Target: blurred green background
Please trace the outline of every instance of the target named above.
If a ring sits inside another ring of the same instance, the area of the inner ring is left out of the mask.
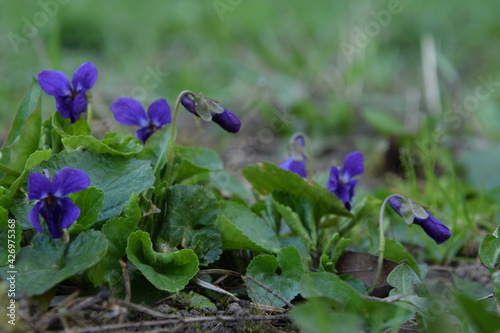
[[[451,164],[478,190],[500,197],[500,121],[498,105],[500,100],[499,21],[500,2],[458,0],[453,2],[415,1],[307,1],[292,0],[138,1],[95,1],[42,0],[38,1],[13,1],[2,6],[0,25],[2,36],[0,47],[0,143],[4,139],[19,103],[33,76],[45,69],[59,70],[69,75],[83,62],[92,61],[99,69],[99,78],[93,90],[95,105],[95,136],[111,129],[127,130],[113,121],[109,106],[119,96],[130,96],[140,99],[146,106],[159,97],[165,97],[172,106],[179,91],[189,89],[219,100],[243,120],[242,132],[236,136],[225,135],[215,126],[193,124],[192,117],[183,112],[180,121],[185,130],[179,132],[181,142],[220,148],[233,168],[265,160],[277,162],[286,157],[286,141],[294,131],[303,131],[312,138],[317,170],[325,169],[333,162],[339,163],[348,151],[359,149],[366,153],[372,174],[381,174],[389,170],[401,173],[400,163],[391,161],[391,156],[404,151],[416,167],[426,159],[449,158],[441,165]],[[54,111],[53,98],[44,96],[43,110],[45,118]],[[460,111],[465,102],[472,111]],[[476,90],[481,89],[481,99],[476,96]],[[492,82],[484,89],[484,81]]]

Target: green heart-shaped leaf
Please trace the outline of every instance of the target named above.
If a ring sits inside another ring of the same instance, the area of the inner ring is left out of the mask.
[[[355,314],[357,318],[363,320],[364,331],[379,332],[388,327],[395,327],[408,320],[415,314],[402,306],[381,301],[372,301],[364,300],[356,290],[345,282],[337,275],[326,272],[305,273],[301,286],[301,295],[305,298],[312,300],[318,299],[326,306],[330,307],[334,312],[345,312]]]
[[[203,148],[183,146],[176,146],[176,156],[182,157],[182,161],[177,170],[176,181],[179,182],[192,176],[202,172],[215,171],[219,171],[223,169],[223,163],[219,155],[214,151],[209,149]]]
[[[161,248],[163,244],[167,244],[171,247],[175,247],[180,243],[188,229],[193,229],[197,226],[202,226],[213,225],[220,213],[219,204],[213,194],[204,187],[197,185],[190,186],[181,184],[177,184],[170,187],[167,191],[167,218],[166,222],[161,224],[156,243],[157,248]]]
[[[280,245],[279,239],[274,230],[261,218],[255,214],[247,207],[243,205],[230,202],[221,202],[222,214],[218,221],[218,224],[222,231],[222,250],[234,250],[247,249],[268,252],[278,252]]]
[[[81,117],[75,122],[76,123],[71,124],[70,119],[62,117],[59,112],[55,112],[49,120],[51,119],[51,124],[52,128],[56,131],[58,135],[62,138],[73,136],[85,135],[89,135],[91,132],[90,128],[87,122]]]
[[[128,237],[133,232],[138,231],[138,224],[142,216],[138,203],[138,199],[136,195],[132,194],[123,211],[121,216],[116,216],[108,220],[102,227],[101,231],[109,242],[109,245],[106,257],[88,271],[88,276],[95,286],[105,284],[111,290],[116,293],[120,294],[124,293],[123,274],[119,260],[125,256]]]
[[[270,289],[277,293],[289,302],[298,295],[300,291],[300,285],[302,277],[305,271],[302,263],[302,259],[300,254],[296,247],[292,246],[284,247],[278,254],[277,258],[272,255],[260,255],[254,258],[247,267],[247,275],[252,277],[260,282]],[[282,307],[286,304],[281,300],[277,298],[261,287],[249,280],[246,281],[248,294],[254,302],[262,304]]]
[[[79,207],[81,212],[77,220],[69,227],[68,231],[70,235],[75,235],[81,232],[89,229],[97,219],[102,209],[103,204],[104,192],[94,187],[90,187],[77,193],[70,194],[70,198],[74,201],[72,202]]]
[[[415,259],[406,249],[402,244],[394,240],[390,239],[385,239],[385,247],[384,258],[397,262],[401,262],[405,261],[411,269],[419,275],[420,275],[420,269]]]
[[[198,271],[199,264],[197,255],[191,250],[185,249],[179,251],[163,253],[158,253],[153,250],[152,243],[148,233],[139,230],[129,235],[126,251],[128,258],[144,275],[157,289],[175,292],[183,289]]]
[[[316,183],[309,183],[304,179],[291,171],[285,170],[275,165],[265,162],[260,164],[247,167],[243,171],[244,175],[253,186],[254,190],[265,195],[276,191],[280,191],[308,199],[310,202],[315,204],[315,212],[314,216],[318,219],[327,214],[335,214],[345,216],[351,216],[349,212],[345,209],[344,205],[335,194],[331,193],[327,188]]]
[[[61,140],[66,150],[72,150],[77,148],[83,146],[98,154],[107,154],[123,156],[133,156],[140,152],[143,148],[142,144],[138,139],[128,138],[120,142],[115,142],[108,144],[104,143],[104,140],[99,140],[89,135],[79,135],[77,136],[72,136],[64,138]]]
[[[492,235],[487,235],[483,240],[480,246],[479,253],[479,257],[483,265],[487,267],[488,269],[493,270],[500,268],[500,239],[498,235],[500,228],[499,226]]]
[[[60,239],[52,239],[47,232],[37,234],[33,239],[32,246],[22,248],[16,258],[16,262],[15,267],[17,271],[16,280],[16,296],[29,296],[42,294],[60,282],[74,275],[87,269],[97,263],[104,257],[108,245],[108,241],[100,231],[91,230],[80,234],[70,243],[65,243]],[[0,275],[5,279],[11,269],[7,267],[0,268]]]
[[[313,212],[312,205],[308,200],[302,197],[294,196],[284,192],[274,192],[272,196],[274,205],[295,235],[299,236],[309,247],[313,251],[316,249],[317,233]]]
[[[106,154],[96,154],[90,151],[74,151],[68,152],[64,151],[39,164],[41,165],[33,170],[40,173],[43,169],[47,169],[52,176],[64,167],[70,167],[76,169],[81,169],[87,173],[91,181],[90,185],[95,187],[104,191],[104,196],[103,207],[97,221],[101,221],[119,214],[129,199],[132,193],[139,193],[153,185],[155,179],[152,173],[152,169],[149,162],[125,157]]]
[[[427,292],[425,288],[417,274],[405,263],[398,266],[391,272],[387,278],[388,283],[396,289],[391,290],[390,295],[407,295],[426,296]]]

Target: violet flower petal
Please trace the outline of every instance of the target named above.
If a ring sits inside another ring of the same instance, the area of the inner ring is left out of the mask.
[[[79,119],[82,112],[86,112],[87,110],[88,102],[86,97],[84,93],[81,93],[76,96],[72,102],[71,108],[70,111],[70,117],[71,123],[75,122]]]
[[[58,197],[64,196],[68,194],[77,192],[84,189],[88,188],[90,184],[90,179],[86,172],[82,170],[65,167],[58,171],[54,176],[52,181],[52,185],[53,191],[52,195]]]
[[[236,133],[240,130],[241,122],[235,114],[228,110],[224,108],[225,111],[222,113],[216,113],[212,112],[212,121],[216,123],[228,132],[232,133]],[[194,102],[188,95],[184,95],[181,99],[181,104],[185,107],[187,111],[199,117],[199,115],[196,111]]]
[[[60,226],[62,228],[67,228],[73,223],[77,220],[81,213],[80,208],[76,205],[74,204],[70,198],[66,197],[62,198],[61,197],[60,208],[61,206],[62,216]]]
[[[40,214],[45,221],[50,234],[53,239],[62,238],[61,226],[62,214],[64,213],[61,208],[61,198],[55,197],[50,197],[50,200],[44,200],[40,201],[41,205]]]
[[[303,136],[301,135],[297,135],[294,139],[294,143],[299,145],[303,147],[305,147],[305,140]]]
[[[428,236],[435,240],[436,243],[439,244],[443,243],[451,237],[451,232],[449,228],[440,221],[434,217],[427,211],[429,213],[429,217],[427,219],[423,219],[415,218],[414,223],[422,227]]]
[[[235,114],[228,110],[224,108],[225,111],[222,113],[213,113],[212,111],[212,121],[216,123],[228,132],[232,133],[236,133],[240,130],[241,124],[241,122]]]
[[[74,204],[71,199],[66,197],[62,198],[56,197],[52,197],[50,201],[41,201],[40,213],[46,222],[50,234],[53,239],[57,239],[62,237],[62,228],[68,228],[80,215],[80,208]]]
[[[341,184],[339,184],[337,188],[334,192],[341,201],[345,204],[347,204],[350,200],[351,198],[349,194],[349,190],[345,185]]]
[[[337,188],[339,184],[339,178],[340,174],[339,169],[335,166],[331,166],[329,179],[326,185],[327,189],[331,192],[334,192]]]
[[[39,232],[43,232],[43,227],[42,229],[41,223],[39,219],[39,215],[41,206],[42,205],[42,201],[40,201],[36,203],[30,211],[28,216],[31,223],[34,228]]]
[[[392,197],[388,199],[390,205],[393,209],[398,215],[401,215],[401,206],[402,204],[400,200],[396,197]]]
[[[72,117],[71,116],[73,104],[72,98],[69,96],[55,96],[56,104],[56,110],[60,113],[62,117],[67,119]]]
[[[187,95],[183,95],[181,99],[181,103],[186,109],[186,110],[195,115],[199,117],[199,114],[196,112],[195,108],[195,104],[193,100]]]
[[[79,93],[84,93],[89,90],[93,87],[96,81],[98,76],[98,72],[94,64],[90,62],[87,62],[82,64],[77,68],[72,77],[72,84],[75,91]]]
[[[306,169],[306,165],[305,161],[297,161],[293,158],[289,158],[284,162],[280,165],[280,167],[286,170],[288,170],[293,172],[304,178],[305,178],[307,174]]]
[[[352,152],[345,157],[343,166],[342,171],[342,176],[343,180],[347,183],[350,179],[356,176],[361,175],[364,171],[363,156],[361,152],[357,151]]]
[[[349,201],[351,200],[350,192],[353,192],[353,190],[349,190],[347,186],[340,181],[340,171],[336,166],[332,166],[330,170],[330,175],[329,180],[326,185],[327,189],[331,192],[335,194],[345,205],[346,209],[350,210],[350,205]]]
[[[40,173],[31,173],[28,179],[28,200],[40,200],[48,196],[52,190],[52,186],[50,180],[44,175]]]
[[[158,99],[151,104],[148,109],[148,114],[151,125],[152,123],[158,129],[159,129],[166,124],[171,123],[172,119],[171,118],[170,107],[168,103],[165,99]]]
[[[111,104],[110,108],[114,115],[116,120],[122,124],[127,125],[133,125],[143,127],[150,125],[143,107],[142,106],[139,101],[129,97],[122,97],[117,99]]]
[[[429,211],[425,210],[429,216],[425,219],[421,219],[415,217],[413,223],[419,225],[424,230],[426,234],[434,240],[437,244],[441,244],[451,237],[451,232],[448,227],[436,218],[431,215]],[[395,197],[391,197],[389,200],[390,205],[398,215],[402,216],[401,211],[401,201]]]
[[[136,130],[137,136],[144,144],[147,140],[147,139],[153,135],[155,131],[149,126]]]
[[[54,96],[69,96],[71,93],[71,86],[69,81],[67,77],[64,73],[57,71],[50,70],[46,70],[38,73],[38,81],[40,86],[43,91],[49,95]]]

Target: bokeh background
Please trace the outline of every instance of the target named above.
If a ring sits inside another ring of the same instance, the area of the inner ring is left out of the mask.
[[[59,70],[70,75],[83,62],[92,61],[99,69],[99,78],[93,90],[95,105],[94,135],[98,136],[108,130],[133,131],[114,122],[108,106],[118,97],[131,96],[141,100],[145,106],[160,97],[166,98],[172,106],[180,90],[189,89],[219,100],[243,120],[242,131],[236,136],[228,135],[215,126],[195,122],[188,113],[181,113],[179,134],[181,143],[212,147],[220,150],[231,171],[236,172],[243,166],[265,160],[277,163],[286,157],[286,144],[291,134],[301,130],[311,138],[316,170],[320,173],[333,163],[339,164],[347,152],[357,149],[365,153],[368,171],[365,184],[376,186],[385,181],[388,171],[401,176],[403,172],[399,154],[406,154],[406,162],[413,165],[418,175],[419,167],[430,161],[436,174],[452,171],[480,196],[485,195],[493,201],[500,198],[500,115],[500,41],[500,2],[491,0],[438,2],[428,0],[374,1],[305,1],[295,0],[131,1],[97,1],[42,0],[4,2],[1,9],[0,30],[0,143],[5,137],[19,103],[34,76],[43,69]],[[43,96],[43,111],[46,118],[54,111],[53,98]]]

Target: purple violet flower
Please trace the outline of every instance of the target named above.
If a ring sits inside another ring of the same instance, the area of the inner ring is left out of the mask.
[[[231,133],[236,133],[240,130],[241,122],[235,114],[219,105],[211,100],[210,100],[224,111],[220,113],[210,111],[211,115],[211,120],[216,123],[225,130]],[[181,98],[181,103],[186,109],[188,111],[198,117],[201,117],[197,110],[196,111],[195,101],[186,94]]]
[[[427,218],[423,219],[416,217],[414,218],[413,223],[418,225],[422,227],[426,234],[434,240],[437,244],[441,244],[447,240],[451,237],[451,231],[440,221],[434,217],[426,210],[425,210],[428,214]],[[402,216],[401,209],[402,202],[396,197],[389,198],[389,203],[394,210],[398,215]]]
[[[72,82],[70,83],[67,76],[62,72],[51,70],[44,70],[38,74],[38,81],[42,90],[49,95],[55,97],[56,103],[56,110],[60,113],[63,118],[69,118],[72,124],[80,118],[81,113],[87,111],[88,102],[86,92],[92,88],[97,80],[98,74],[96,67],[91,62],[87,62],[80,65],[74,73],[72,77]]]
[[[289,153],[290,157],[279,166],[282,168],[291,171],[295,173],[304,178],[308,177],[307,176],[307,159],[305,151],[305,140],[303,134],[293,135],[291,142],[289,146]]]
[[[87,174],[82,170],[65,167],[57,172],[51,181],[46,174],[37,173],[33,173],[29,176],[28,183],[28,200],[38,200],[29,213],[29,219],[34,228],[39,232],[43,232],[39,217],[40,214],[46,222],[50,234],[52,238],[57,239],[62,237],[62,228],[68,228],[80,215],[80,209],[66,195],[85,189],[90,185],[90,180]]]
[[[121,124],[138,126],[142,127],[136,132],[139,139],[144,143],[155,132],[160,129],[165,125],[172,122],[169,103],[164,99],[159,99],[155,101],[149,106],[147,115],[140,102],[130,97],[122,97],[117,99],[111,104],[110,109],[114,114],[116,121],[120,122]]]
[[[306,165],[306,161],[304,160],[299,161],[294,159],[295,158],[291,157],[281,164],[280,167],[286,170],[292,171],[293,172],[304,178],[308,177],[307,176]]]
[[[360,175],[364,172],[363,156],[361,152],[356,151],[347,155],[344,160],[343,166],[341,170],[334,166],[331,167],[329,180],[326,185],[326,186],[330,192],[335,193],[339,199],[343,202],[347,210],[351,210],[351,201],[354,195],[354,190],[356,185],[360,180],[351,178]]]

